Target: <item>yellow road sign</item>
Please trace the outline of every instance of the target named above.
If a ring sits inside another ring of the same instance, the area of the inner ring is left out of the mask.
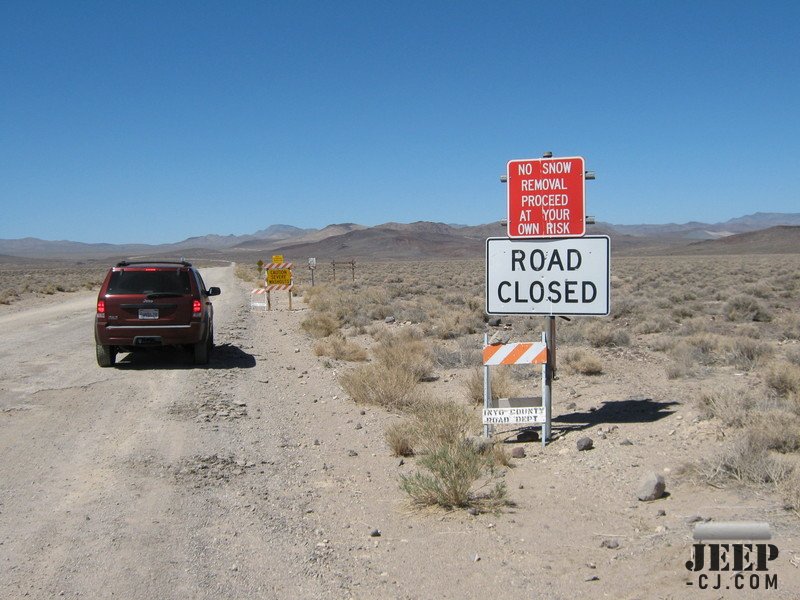
[[[272,269],[267,271],[267,284],[272,285],[276,284],[287,285],[292,283],[292,275],[290,269]],[[281,262],[280,260],[275,262]]]
[[[272,258],[272,263],[283,263],[284,261],[284,256],[282,255],[273,255]]]

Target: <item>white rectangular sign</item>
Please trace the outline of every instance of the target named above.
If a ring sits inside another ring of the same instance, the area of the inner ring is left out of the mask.
[[[507,424],[511,425],[516,424],[540,424],[545,423],[546,418],[545,407],[541,406],[533,406],[529,407],[516,407],[494,408],[487,408],[483,409],[483,424]]]
[[[516,240],[505,238],[489,238],[486,242],[486,313],[502,315],[608,315],[610,311],[610,240],[608,236],[586,236],[579,238]]]

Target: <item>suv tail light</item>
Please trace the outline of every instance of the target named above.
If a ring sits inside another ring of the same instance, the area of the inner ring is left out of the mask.
[[[195,299],[194,301],[193,299],[193,314],[197,315],[198,314],[202,312],[202,305],[200,300]]]
[[[97,313],[101,315],[105,314],[105,301],[103,300],[98,300],[97,303]]]

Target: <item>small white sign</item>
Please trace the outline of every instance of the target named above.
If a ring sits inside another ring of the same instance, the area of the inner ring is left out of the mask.
[[[586,236],[579,238],[516,240],[505,238],[489,238],[486,242],[486,313],[500,315],[608,315],[610,311],[610,240],[608,236]]]
[[[316,266],[316,258],[314,257],[312,257],[308,259],[308,264],[309,268],[314,269]]]
[[[531,406],[528,407],[483,408],[483,423],[489,425],[496,425],[535,424],[544,424],[546,420],[545,406]]]

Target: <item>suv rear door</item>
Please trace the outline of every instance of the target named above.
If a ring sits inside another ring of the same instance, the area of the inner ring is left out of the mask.
[[[187,268],[181,267],[160,268],[146,267],[126,267],[112,272],[105,298],[106,314],[110,325],[119,326],[155,326],[186,325],[190,324],[193,312],[193,299],[197,294],[193,288],[197,285]]]

